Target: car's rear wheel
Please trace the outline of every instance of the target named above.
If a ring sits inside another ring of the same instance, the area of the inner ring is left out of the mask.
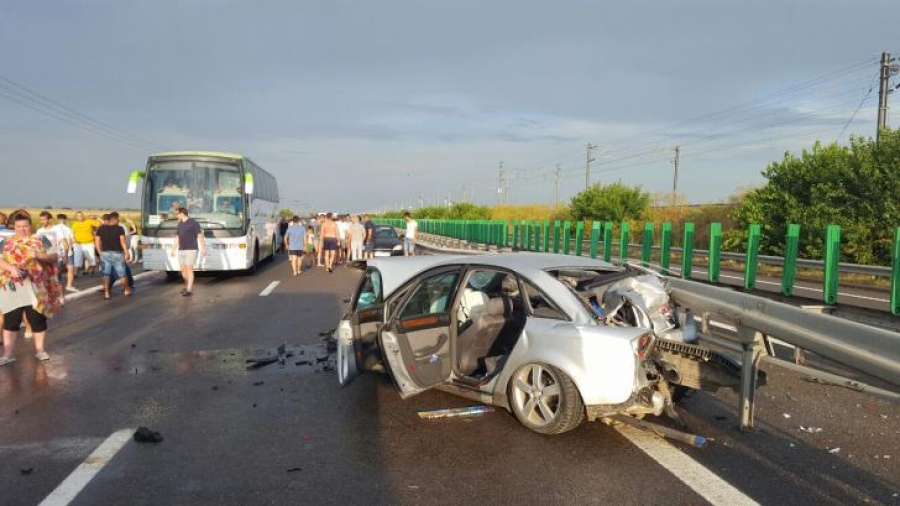
[[[544,434],[560,434],[578,427],[583,420],[585,409],[576,385],[566,374],[552,366],[536,363],[529,363],[519,368],[512,377],[510,388],[510,404],[513,412],[520,422],[533,431]]]

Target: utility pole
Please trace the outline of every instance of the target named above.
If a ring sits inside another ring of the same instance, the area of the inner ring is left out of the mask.
[[[460,202],[465,203],[467,202],[467,193],[468,183],[463,183],[461,190],[461,195]]]
[[[678,176],[678,172],[680,160],[680,146],[675,146],[674,171],[673,183],[672,198],[672,205],[675,206],[677,202],[677,192]]]
[[[561,177],[561,168],[559,164],[557,164],[555,174],[555,206],[558,207],[559,205],[559,188]]]
[[[888,118],[888,96],[892,91],[889,84],[890,77],[897,74],[900,70],[900,66],[890,64],[896,59],[892,59],[889,52],[883,52],[881,56],[879,87],[879,103],[876,129],[876,141],[879,139],[881,130],[888,128],[887,120]]]
[[[499,172],[497,193],[498,195],[498,205],[502,205],[505,188],[505,172],[503,167],[504,163],[502,159],[499,162]]]
[[[592,143],[588,142],[587,147],[586,161],[585,176],[585,190],[590,189],[590,166],[591,162],[595,160],[592,156],[592,152],[595,147]]]

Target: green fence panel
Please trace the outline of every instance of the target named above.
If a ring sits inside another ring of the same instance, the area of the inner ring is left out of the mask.
[[[541,251],[541,220],[535,220],[533,224],[533,232],[534,236],[533,245],[533,251],[537,252]]]
[[[628,257],[630,238],[629,225],[626,221],[622,221],[620,227],[620,252],[619,256],[622,261],[626,261]]]
[[[892,264],[891,292],[890,299],[890,308],[893,315],[900,315],[900,226],[895,231]]]
[[[837,300],[839,279],[839,271],[840,249],[841,233],[839,225],[828,225],[826,235],[824,286],[824,302],[830,305],[835,304]]]
[[[642,241],[642,249],[641,258],[643,267],[648,267],[650,263],[652,253],[653,237],[655,230],[654,224],[651,222],[646,222],[645,224]]]
[[[571,222],[568,220],[566,220],[563,225],[563,231],[564,253],[565,255],[569,255],[571,251]]]
[[[558,254],[560,252],[561,230],[561,222],[555,219],[554,224],[553,252]]]
[[[662,273],[668,275],[670,266],[671,254],[671,237],[672,227],[670,222],[663,222],[661,229],[660,262],[660,264]]]
[[[695,228],[693,223],[684,223],[684,233],[682,247],[682,254],[681,277],[687,279],[689,279],[692,275],[693,252]]]
[[[576,256],[582,256],[582,246],[584,238],[584,221],[579,221],[576,225],[576,232],[574,244],[574,251]]]
[[[550,244],[550,228],[548,219],[544,219],[542,223],[542,246],[544,252],[549,252]]]
[[[709,247],[708,270],[708,278],[711,283],[718,283],[720,278],[720,272],[721,248],[723,236],[721,223],[715,222],[710,224],[710,238]]]
[[[520,245],[519,241],[520,225],[518,220],[513,220],[513,248],[518,249]]]
[[[611,262],[612,250],[613,224],[610,220],[604,223],[604,238],[603,259],[608,262]]]
[[[523,223],[523,231],[524,239],[523,250],[531,250],[531,228],[530,224],[531,224],[530,220],[524,220]]]
[[[745,265],[744,286],[744,290],[753,290],[755,287],[756,277],[758,266],[758,252],[760,243],[761,231],[761,226],[758,224],[750,224],[748,232],[748,239]]]
[[[595,220],[592,224],[591,230],[590,249],[590,258],[596,259],[598,255],[598,247],[600,234],[601,224],[599,221]]]
[[[799,246],[800,224],[789,224],[786,238],[782,277],[782,295],[789,297],[792,295],[796,274],[796,269]]]

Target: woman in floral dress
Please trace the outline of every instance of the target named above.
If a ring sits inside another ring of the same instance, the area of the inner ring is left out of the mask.
[[[48,318],[53,316],[60,310],[63,299],[61,287],[57,277],[57,254],[50,251],[47,239],[32,235],[31,222],[27,215],[16,214],[12,218],[15,234],[0,241],[0,311],[3,315],[3,354],[0,358],[0,366],[15,363],[14,350],[17,336],[24,316],[27,316],[32,328],[36,353],[35,357],[39,360],[48,360],[49,356],[44,349],[44,344]]]

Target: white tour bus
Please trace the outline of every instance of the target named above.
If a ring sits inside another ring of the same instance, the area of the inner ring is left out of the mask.
[[[198,259],[195,269],[201,271],[255,271],[260,261],[273,255],[280,240],[277,223],[279,195],[276,179],[244,156],[226,153],[185,151],[154,154],[149,157],[146,170],[132,172],[128,185],[128,193],[138,193],[138,181],[144,179],[141,204],[141,244],[144,269],[166,271],[170,277],[176,277],[180,271],[176,255],[170,251],[175,238],[178,221],[176,215],[178,208],[186,206],[190,217],[197,221],[203,230],[207,248],[207,255]]]

